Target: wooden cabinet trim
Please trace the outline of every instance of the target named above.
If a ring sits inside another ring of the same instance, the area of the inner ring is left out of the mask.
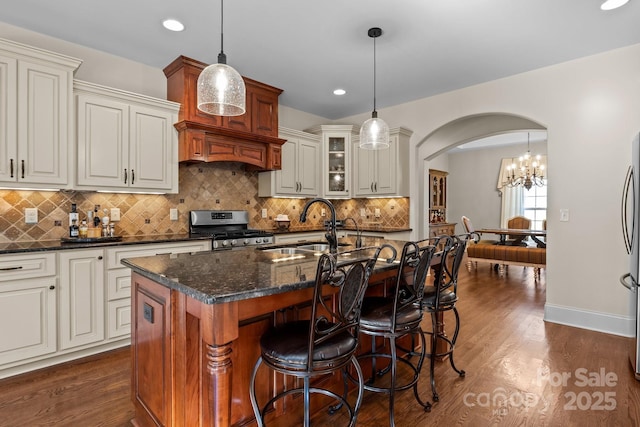
[[[281,169],[280,151],[273,145],[282,145],[285,141],[278,138],[278,96],[282,93],[281,89],[244,77],[246,92],[246,113],[240,116],[224,117],[205,114],[197,110],[197,78],[207,64],[184,56],[180,56],[163,70],[167,79],[167,99],[182,104],[175,127],[179,130],[180,162],[191,162],[236,161],[245,163],[258,170]],[[218,137],[213,148],[217,155],[202,154],[197,150],[199,140],[194,140],[188,131],[206,131],[207,137],[214,135]],[[238,144],[243,142],[242,149],[233,153],[228,153],[229,144],[221,143],[226,138],[228,143]]]

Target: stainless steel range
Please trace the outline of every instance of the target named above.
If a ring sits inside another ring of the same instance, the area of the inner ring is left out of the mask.
[[[248,212],[244,211],[200,210],[190,211],[189,224],[189,231],[191,236],[208,236],[212,238],[212,244],[213,250],[225,250],[242,247],[269,244],[274,242],[273,234],[265,231],[248,228],[249,218]]]

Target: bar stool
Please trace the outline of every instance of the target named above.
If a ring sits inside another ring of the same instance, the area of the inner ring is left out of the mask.
[[[335,412],[345,407],[348,412],[350,420],[349,426],[354,426],[363,397],[363,376],[355,355],[358,345],[358,332],[362,301],[369,278],[382,247],[376,248],[374,257],[362,257],[351,251],[351,260],[342,262],[340,255],[323,254],[319,259],[317,268],[310,320],[292,321],[272,328],[263,335],[260,340],[261,354],[254,367],[250,384],[250,397],[258,426],[263,426],[266,413],[277,400],[292,394],[302,394],[304,405],[304,427],[310,426],[310,398],[313,393],[321,394],[335,399],[338,403],[330,408],[330,412]],[[262,364],[276,372],[303,379],[303,385],[277,393],[264,406],[259,407],[256,396],[255,383],[257,371]],[[310,385],[311,378],[317,377],[342,370],[344,382],[344,391],[342,395],[328,389],[324,389]],[[355,403],[351,405],[347,400],[348,384],[347,378],[353,378],[346,371],[351,364],[357,376],[358,395]],[[335,294],[328,301],[327,294]]]
[[[417,402],[428,412],[431,408],[431,403],[422,401],[419,395],[417,385],[420,372],[426,352],[426,341],[420,326],[422,315],[420,303],[423,297],[424,286],[432,258],[438,242],[433,243],[432,239],[414,242],[407,242],[403,247],[395,285],[392,295],[379,297],[364,297],[359,333],[371,336],[371,351],[358,356],[358,362],[368,361],[371,365],[371,374],[364,386],[364,390],[389,394],[389,415],[390,425],[394,427],[394,404],[395,392],[412,388]],[[411,353],[407,352],[406,357],[398,357],[396,342],[400,338],[411,335],[420,337],[421,345],[417,363],[411,360]],[[411,380],[403,384],[397,384],[397,369],[400,364],[408,368],[413,375]],[[376,345],[377,338],[389,343],[387,352],[377,350]],[[389,362],[378,371],[378,359],[385,359]],[[377,382],[390,373],[390,378],[383,385]]]
[[[432,392],[434,401],[439,401],[439,396],[437,392],[434,372],[436,359],[448,356],[451,367],[461,378],[466,375],[465,371],[457,368],[454,362],[454,350],[459,332],[460,324],[459,314],[456,305],[458,299],[457,288],[458,272],[463,259],[466,246],[471,234],[456,236],[451,236],[449,242],[445,246],[441,254],[441,261],[435,269],[435,276],[434,285],[425,287],[421,305],[424,312],[431,314],[432,322],[432,330],[423,332],[431,337],[430,344],[431,351],[428,355],[430,359],[430,376]],[[444,332],[443,312],[452,311],[455,318],[455,327],[453,335],[450,339]],[[446,349],[441,352],[437,350],[440,342],[444,343]]]

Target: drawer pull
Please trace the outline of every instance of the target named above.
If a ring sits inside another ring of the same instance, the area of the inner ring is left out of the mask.
[[[51,290],[54,290],[56,288],[54,287],[56,286],[53,285],[49,286],[50,291]]]
[[[6,271],[19,270],[23,268],[23,266],[16,266],[12,267],[0,268],[0,271]]]
[[[98,256],[97,258],[98,260],[102,260],[103,258],[103,256]]]

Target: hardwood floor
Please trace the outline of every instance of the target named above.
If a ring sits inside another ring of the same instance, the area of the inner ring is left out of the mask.
[[[467,372],[466,378],[459,378],[446,362],[437,364],[436,376],[440,398],[430,413],[423,412],[415,402],[411,391],[398,392],[396,403],[396,426],[409,426],[636,426],[640,425],[640,383],[634,379],[627,358],[632,339],[542,322],[546,279],[544,270],[538,283],[534,282],[532,269],[510,266],[502,279],[485,264],[479,263],[478,269],[467,272],[464,265],[460,273],[459,306],[462,327],[455,355],[456,365]],[[130,373],[128,348],[80,361],[0,381],[0,427],[48,426],[128,426],[134,412],[130,399]],[[357,426],[388,426],[388,406],[386,396],[366,393]],[[342,425],[339,418],[323,414],[314,420],[316,426]],[[424,399],[431,400],[427,369],[423,369],[420,390]]]

